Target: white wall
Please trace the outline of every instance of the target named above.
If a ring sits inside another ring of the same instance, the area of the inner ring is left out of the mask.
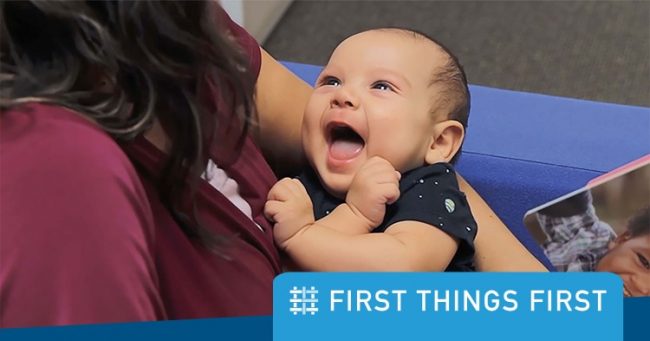
[[[273,29],[293,0],[219,0],[223,7],[233,20],[244,27],[258,42],[263,43]]]

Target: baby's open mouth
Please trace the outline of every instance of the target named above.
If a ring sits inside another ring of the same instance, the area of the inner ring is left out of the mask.
[[[361,136],[351,127],[343,123],[330,123],[327,128],[327,133],[329,148],[329,152],[332,158],[339,160],[351,160],[357,156],[365,146],[365,142]]]

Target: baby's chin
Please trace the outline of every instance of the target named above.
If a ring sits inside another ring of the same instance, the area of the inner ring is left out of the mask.
[[[320,178],[322,185],[327,192],[332,195],[340,199],[344,200],[351,183],[351,180],[349,176],[328,174],[325,176]]]

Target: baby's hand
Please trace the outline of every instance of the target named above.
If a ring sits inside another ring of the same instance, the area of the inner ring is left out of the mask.
[[[384,218],[387,204],[392,204],[400,197],[399,182],[401,175],[388,161],[380,157],[375,156],[366,161],[357,172],[348,191],[346,198],[346,202],[350,207],[354,213],[363,218],[369,223],[369,231],[380,225]]]
[[[264,211],[267,218],[274,222],[274,238],[278,246],[284,249],[288,240],[304,227],[314,222],[312,203],[302,183],[298,179],[283,178],[272,187],[268,195]]]

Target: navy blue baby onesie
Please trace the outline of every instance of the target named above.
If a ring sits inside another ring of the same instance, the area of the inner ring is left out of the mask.
[[[383,232],[391,225],[400,221],[411,220],[422,222],[437,227],[459,241],[459,248],[445,271],[474,271],[474,241],[477,231],[477,227],[464,194],[460,191],[453,167],[446,163],[438,163],[415,169],[403,174],[399,185],[401,194],[399,200],[393,204],[388,206],[384,220],[373,232]],[[343,202],[325,191],[314,171],[310,169],[302,173],[299,178],[305,187],[313,203],[315,220],[321,219]]]

